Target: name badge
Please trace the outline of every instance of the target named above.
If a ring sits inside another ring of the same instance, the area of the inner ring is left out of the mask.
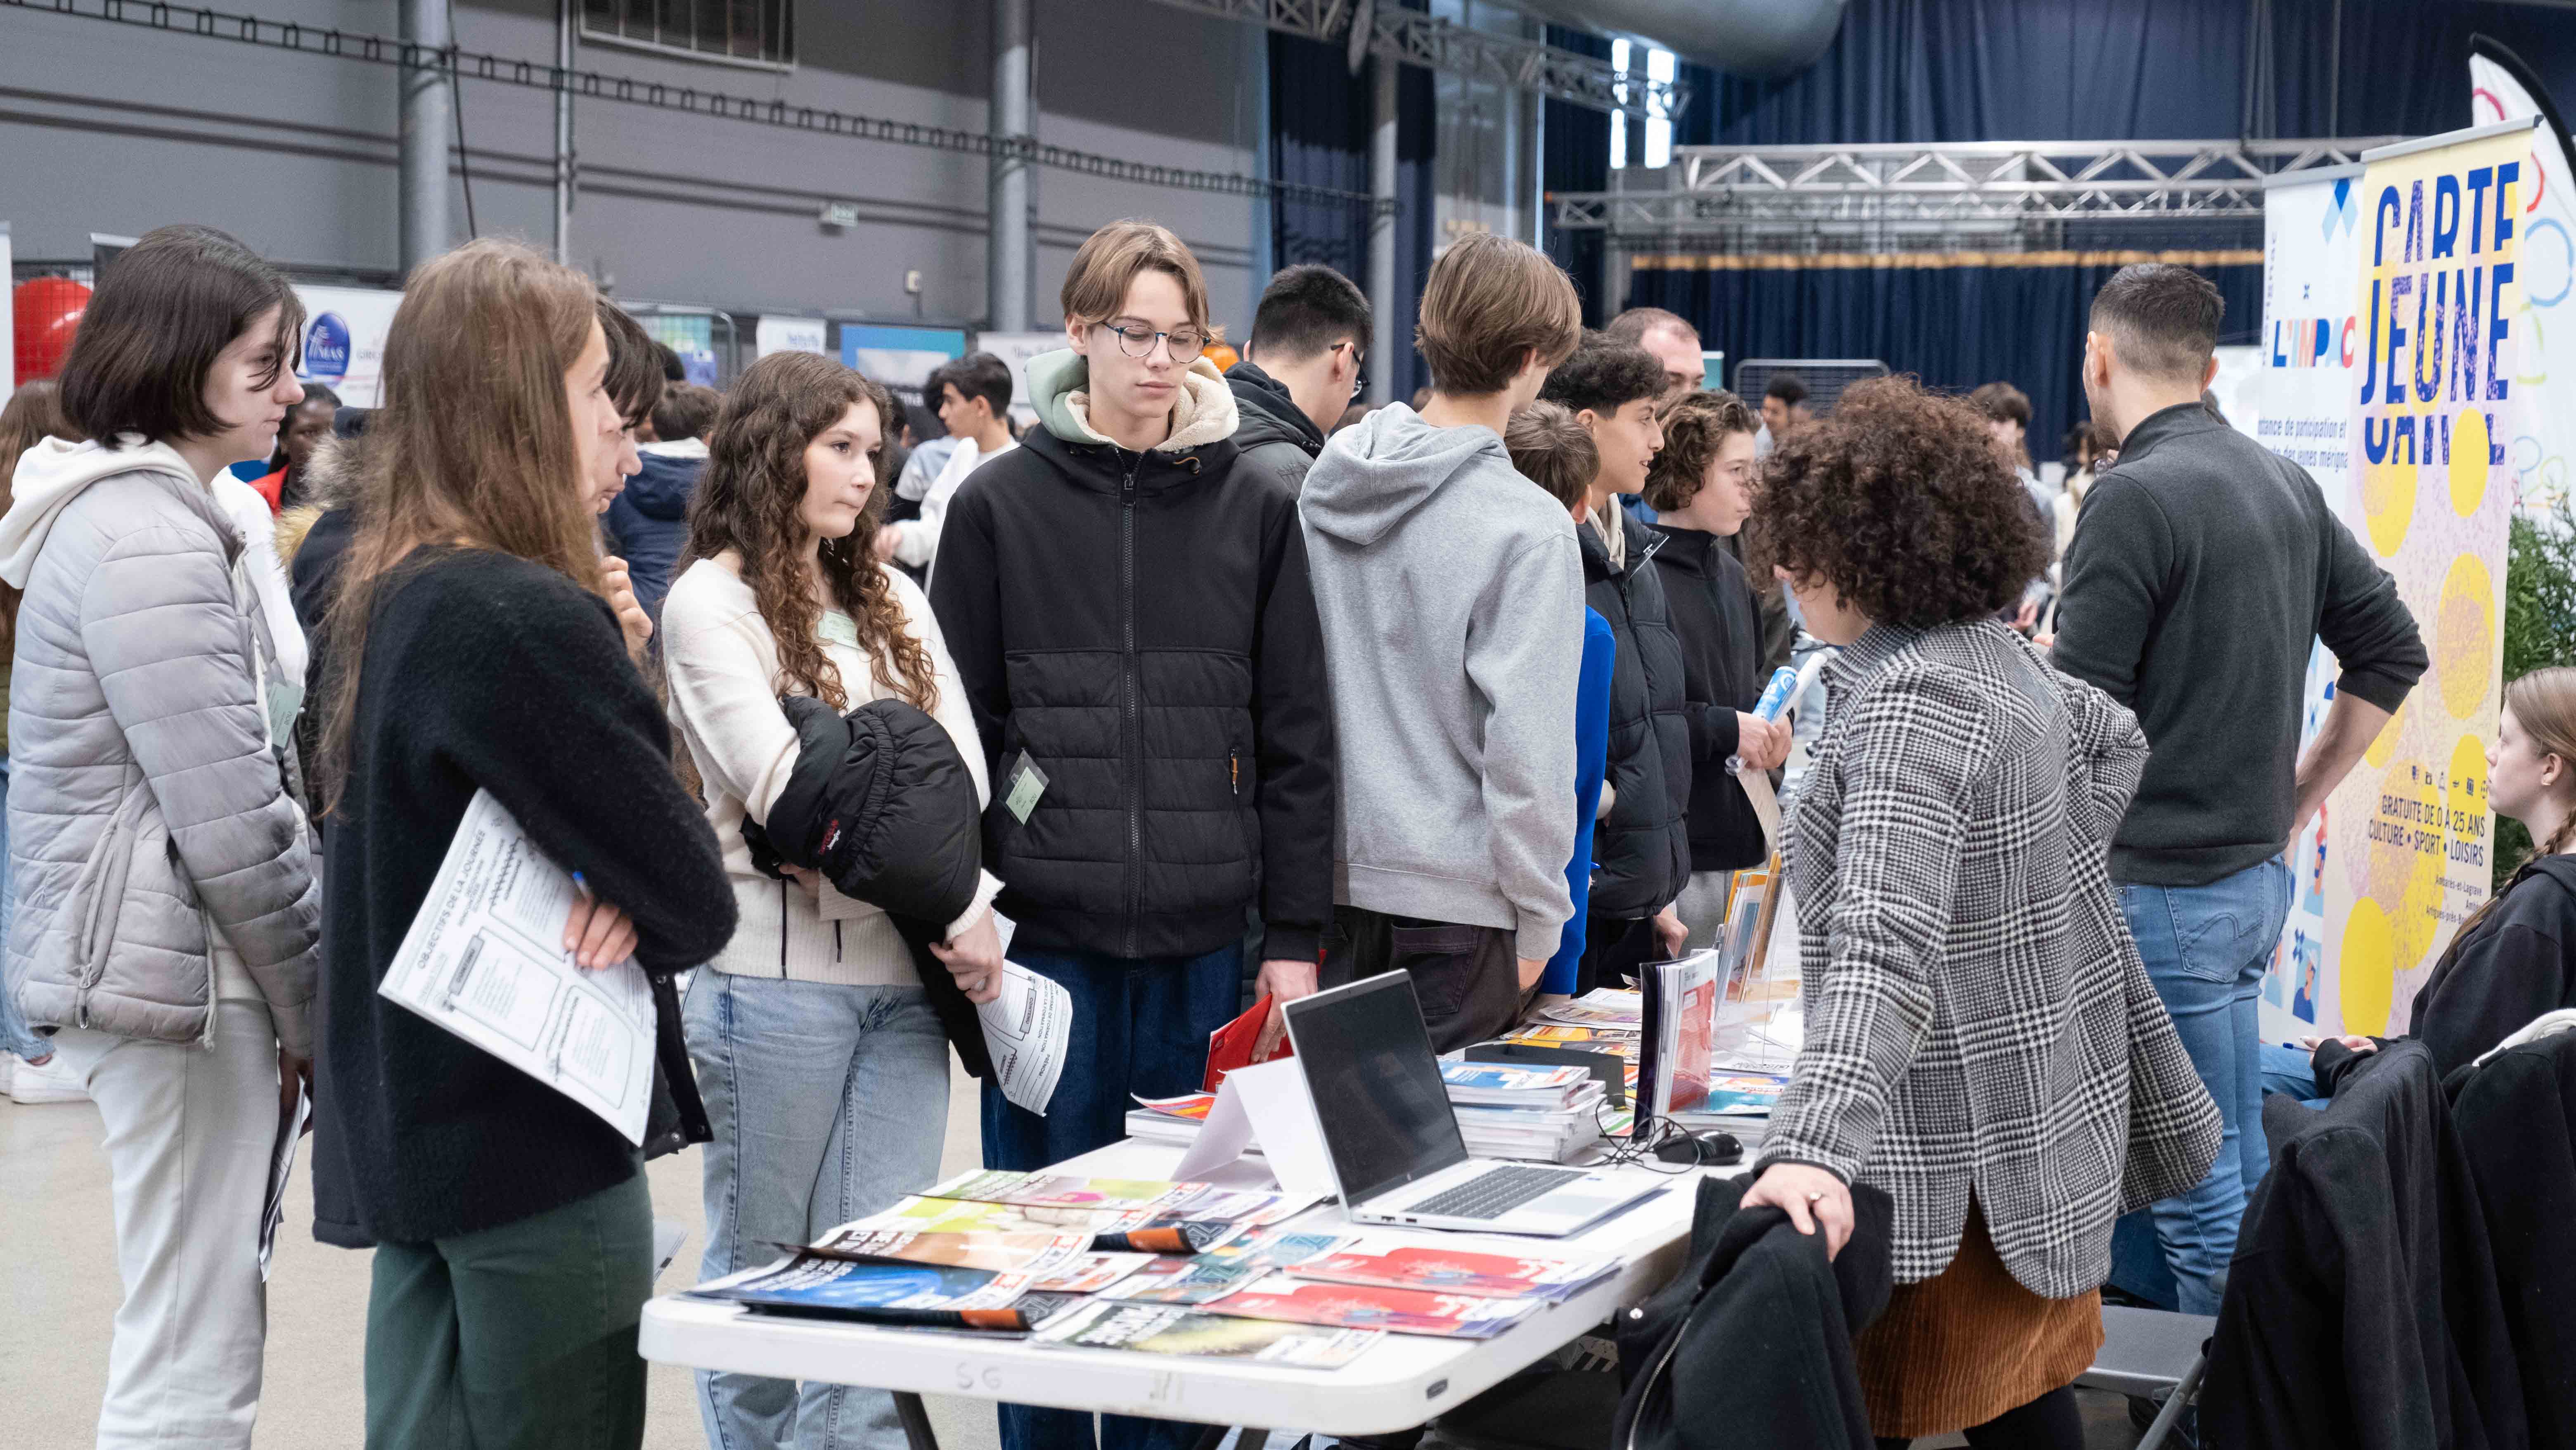
[[[841,645],[857,651],[861,646],[855,622],[849,615],[836,611],[827,611],[822,617],[817,633],[825,643]]]
[[[1023,750],[1009,774],[1004,799],[1005,807],[1019,823],[1025,825],[1048,783],[1048,778]]]

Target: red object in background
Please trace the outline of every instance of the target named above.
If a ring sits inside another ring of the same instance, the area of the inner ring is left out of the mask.
[[[64,277],[39,277],[15,286],[12,297],[15,374],[11,387],[33,380],[52,377],[58,372],[93,290],[88,286]]]
[[[1253,1056],[1262,1029],[1271,1011],[1272,998],[1266,993],[1243,1015],[1211,1034],[1207,1069],[1203,1081],[1201,1092],[1215,1092],[1229,1072],[1256,1064]],[[1292,1046],[1284,1032],[1272,1053],[1259,1061],[1266,1062],[1293,1056]]]

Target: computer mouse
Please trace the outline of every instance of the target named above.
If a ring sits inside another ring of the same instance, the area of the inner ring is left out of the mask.
[[[1724,1131],[1709,1130],[1672,1136],[1654,1149],[1654,1155],[1659,1161],[1700,1166],[1725,1166],[1740,1161],[1743,1152],[1741,1142],[1733,1135]]]

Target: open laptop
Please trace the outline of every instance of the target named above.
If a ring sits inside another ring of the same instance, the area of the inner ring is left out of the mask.
[[[1409,974],[1397,970],[1291,1002],[1285,1009],[1288,1031],[1309,1090],[1341,1202],[1355,1222],[1546,1236],[1567,1236],[1660,1190],[1656,1186],[1584,1169],[1470,1159],[1467,1154]]]

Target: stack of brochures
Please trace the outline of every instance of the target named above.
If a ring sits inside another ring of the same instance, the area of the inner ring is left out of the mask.
[[[1126,1114],[1125,1127],[1128,1136],[1140,1140],[1186,1146],[1195,1141],[1215,1103],[1216,1092],[1203,1092],[1164,1099],[1134,1098],[1139,1106]],[[1258,1151],[1256,1144],[1250,1151]]]
[[[1517,1067],[1498,1064],[1444,1061],[1440,1068],[1469,1155],[1546,1162],[1567,1162],[1598,1141],[1601,1135],[1601,1109],[1606,1096],[1602,1083],[1583,1067]]]

